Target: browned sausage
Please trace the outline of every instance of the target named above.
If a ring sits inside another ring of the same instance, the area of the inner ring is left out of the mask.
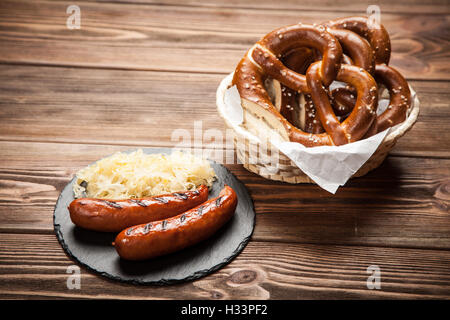
[[[163,220],[135,226],[124,230],[118,234],[113,244],[121,258],[128,260],[145,260],[174,252],[195,244],[206,239],[212,235],[228,221],[230,220],[234,213],[238,202],[237,195],[231,187],[225,186],[220,193],[218,197],[207,201],[201,205],[187,211],[182,214]]]
[[[204,202],[208,199],[208,189],[205,185],[201,185],[198,189],[194,191],[180,192],[139,199],[113,200],[86,198],[74,199],[69,206],[70,218],[74,224],[83,228],[97,231],[110,232],[118,232],[128,227],[139,224],[167,218],[179,214]]]

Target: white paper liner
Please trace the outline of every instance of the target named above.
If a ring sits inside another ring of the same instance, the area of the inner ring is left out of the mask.
[[[346,183],[372,155],[388,134],[400,127],[402,124],[397,125],[366,139],[340,146],[324,146],[308,148],[299,143],[283,141],[278,134],[270,134],[270,143],[281,152],[287,156],[293,163],[322,188],[331,193],[335,194],[338,188]],[[239,94],[235,85],[225,90],[223,98],[223,103],[218,103],[219,111],[225,119],[238,133],[246,137],[252,143],[258,144],[261,143],[261,139],[248,131],[242,126],[243,120],[243,111]],[[381,98],[376,112],[380,114],[385,110],[389,103],[389,99]],[[408,116],[415,105],[420,103],[414,90],[410,87],[412,98],[412,105],[408,112]],[[278,171],[278,165],[267,163],[266,170],[268,174],[272,174]],[[231,83],[232,73],[223,80],[222,85]]]

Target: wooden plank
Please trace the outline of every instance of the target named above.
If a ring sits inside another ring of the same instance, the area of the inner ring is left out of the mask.
[[[82,3],[82,27],[79,31],[66,29],[66,3],[43,2],[1,1],[0,6],[0,62],[69,66],[172,71],[219,73],[224,74],[233,71],[238,61],[249,47],[266,33],[280,26],[302,22],[315,23],[347,15],[343,12],[328,12],[281,10],[258,10],[200,7],[184,7],[157,5],[145,6],[134,4]],[[449,79],[450,70],[449,47],[446,35],[449,24],[445,14],[437,15],[415,15],[413,20],[409,15],[389,14],[382,15],[382,20],[391,34],[393,50],[392,65],[396,66],[407,78],[422,79]]]
[[[247,171],[240,164],[226,165],[247,186],[254,202],[257,218],[253,239],[263,241],[332,244],[450,249],[450,198],[449,194],[450,178],[450,160],[395,157],[389,157],[381,167],[363,177],[352,180],[345,186],[339,189],[336,195],[332,195],[314,185],[305,184],[295,185],[270,181]],[[0,142],[0,216],[1,232],[53,233],[53,209],[60,192],[77,170],[107,155],[127,148],[116,146],[40,143]]]
[[[67,268],[75,263],[65,255],[54,235],[19,235],[1,233],[0,238],[0,298],[38,298],[50,299],[54,298],[133,299],[370,299],[380,298],[387,299],[450,298],[450,251],[445,251],[349,246],[327,246],[304,244],[286,244],[251,241],[241,254],[225,267],[211,275],[192,282],[177,285],[157,287],[139,286],[115,282],[99,276],[81,268],[80,290],[67,288]],[[367,290],[367,278],[372,274],[367,272],[367,268],[372,265],[379,266],[381,273],[381,290]]]
[[[223,121],[216,111],[216,90],[223,76],[210,74],[191,74],[171,72],[149,72],[114,70],[92,70],[72,68],[17,66],[0,65],[0,140],[76,143],[109,144],[133,146],[176,146],[183,142],[198,145],[202,143],[213,148],[224,148],[227,131]],[[434,157],[450,157],[450,123],[444,120],[450,117],[448,102],[450,98],[447,82],[433,81],[409,81],[416,90],[421,102],[421,110],[418,120],[413,129],[400,139],[392,154]],[[207,137],[207,133],[219,133],[217,142]],[[179,137],[179,133],[185,132],[185,139]]]
[[[299,10],[345,12],[353,12],[356,14],[364,14],[369,4],[365,2],[350,2],[347,0],[336,0],[331,2],[327,0],[305,0],[301,1],[293,0],[285,0],[277,2],[269,0],[249,1],[233,0],[229,0],[225,2],[220,0],[210,0],[206,1],[198,0],[189,0],[185,1],[175,0],[164,0],[163,5],[178,6],[211,7],[216,8],[238,8],[256,10]],[[389,0],[370,1],[372,5],[378,5],[382,12],[391,12],[408,14],[411,13],[421,13],[419,14],[431,13],[438,14],[450,11],[448,4],[445,0],[428,0],[424,1],[418,0],[402,0],[393,2]],[[90,2],[109,3],[131,3],[153,5],[159,5],[162,1],[154,0],[89,0]]]
[[[65,29],[67,2],[0,1],[0,62],[14,65],[0,65],[0,222],[0,299],[65,298],[176,299],[399,299],[450,298],[450,249],[449,189],[450,183],[448,85],[450,65],[447,16],[450,10],[447,1],[395,2],[383,0],[373,3],[382,5],[382,20],[391,32],[395,53],[392,62],[410,79],[421,79],[410,83],[418,91],[423,105],[418,123],[399,143],[381,167],[364,177],[351,181],[334,196],[313,185],[291,185],[269,181],[248,172],[239,165],[227,165],[249,188],[258,215],[256,229],[251,242],[231,264],[210,276],[190,283],[175,286],[150,288],[113,282],[82,269],[82,290],[67,290],[67,267],[74,264],[64,253],[53,234],[52,215],[56,198],[76,170],[110,153],[140,146],[172,146],[175,142],[171,138],[174,128],[193,133],[194,119],[202,119],[203,130],[225,130],[215,111],[215,89],[222,76],[231,71],[245,50],[264,33],[280,25],[298,21],[311,22],[365,11],[365,3],[349,4],[347,0],[287,1],[281,4],[262,0],[257,3],[212,0],[208,3],[195,0],[154,3],[150,0],[109,0],[106,4],[78,2],[82,9],[82,30],[75,32]],[[370,264],[381,267],[381,290],[367,290],[366,283]],[[22,64],[82,67],[87,69],[22,66]],[[128,71],[124,69],[151,70],[156,72]],[[223,161],[219,152],[210,157]],[[218,146],[214,141],[208,148]]]

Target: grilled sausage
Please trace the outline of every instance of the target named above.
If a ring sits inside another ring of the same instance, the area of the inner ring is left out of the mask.
[[[202,204],[183,213],[165,220],[156,221],[131,227],[124,230],[118,234],[113,244],[121,258],[128,260],[145,260],[174,252],[195,244],[206,239],[212,235],[226,223],[233,216],[238,202],[237,195],[231,187],[225,186],[220,193],[218,197],[207,201]]]
[[[179,214],[204,202],[208,199],[208,189],[205,185],[201,185],[197,190],[193,191],[171,193],[147,198],[120,200],[112,200],[88,198],[82,198],[73,200],[69,206],[70,217],[73,223],[80,227],[96,231],[111,232],[118,232],[128,227],[139,224],[157,220],[165,219],[175,215]]]

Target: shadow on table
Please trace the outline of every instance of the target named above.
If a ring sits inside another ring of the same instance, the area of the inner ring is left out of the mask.
[[[398,158],[393,160],[388,157],[380,166],[364,176],[351,179],[346,185],[339,188],[335,194],[331,194],[316,185],[305,184],[291,185],[270,181],[266,187],[256,195],[255,202],[260,213],[257,220],[259,221],[258,236],[262,239],[278,239],[301,243],[334,244],[350,244],[367,243],[367,241],[377,241],[377,237],[384,237],[390,232],[398,231],[398,226],[391,225],[405,220],[398,216],[400,211],[404,216],[404,210],[408,210],[408,201],[413,202],[414,197],[411,193],[418,190],[409,187],[404,176],[404,165],[403,160]],[[265,189],[275,189],[275,200],[265,194]]]

